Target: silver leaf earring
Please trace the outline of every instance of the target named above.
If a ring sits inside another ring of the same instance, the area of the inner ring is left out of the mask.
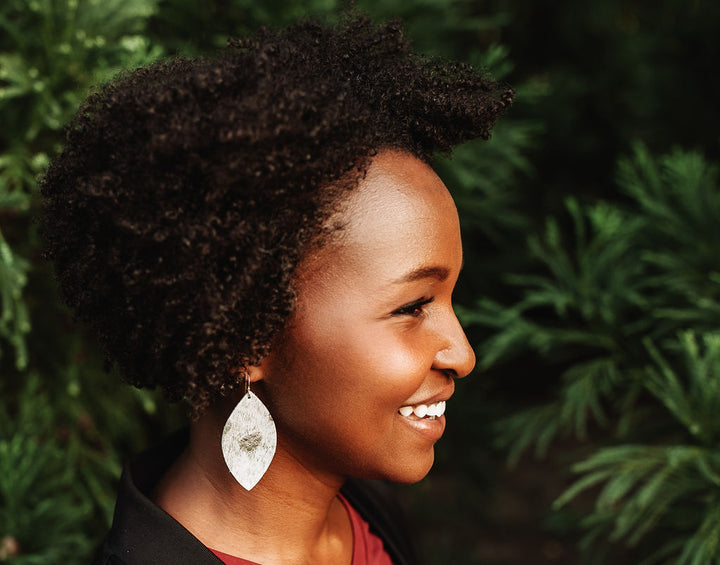
[[[222,451],[226,464],[230,472],[240,485],[250,491],[262,477],[267,470],[273,458],[276,449],[277,439],[277,432],[273,419],[265,406],[255,394],[250,390],[249,377],[245,374],[245,393],[231,413],[224,426],[221,443]]]

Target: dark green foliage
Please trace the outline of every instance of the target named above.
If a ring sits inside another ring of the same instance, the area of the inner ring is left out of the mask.
[[[92,402],[107,395],[107,386],[102,392],[95,390],[97,377],[91,373],[80,381],[77,367],[69,367],[68,373],[53,375],[58,382],[49,385],[47,376],[41,376],[35,371],[26,372],[24,381],[13,388],[4,383],[0,390],[3,400],[0,404],[0,533],[17,547],[17,555],[3,555],[0,548],[0,562],[7,557],[14,563],[85,563],[101,537],[109,527],[114,505],[114,485],[121,470],[121,456],[118,451],[128,440],[132,449],[141,448],[136,442],[148,434],[149,420],[143,420],[143,413],[155,412],[151,397],[134,394],[113,394],[113,400],[93,409]],[[166,414],[163,419],[168,422],[174,420]]]
[[[17,397],[18,403],[14,414],[9,414],[6,406],[1,407],[0,422],[0,531],[18,544],[18,556],[11,561],[24,564],[70,562],[91,550],[91,540],[86,533],[92,524],[94,498],[89,488],[101,478],[103,472],[113,475],[117,473],[117,462],[104,462],[91,471],[87,468],[93,480],[85,485],[82,476],[77,472],[76,463],[82,449],[79,436],[69,435],[62,439],[58,438],[52,404],[39,385],[39,378],[32,374]],[[102,523],[107,524],[107,512]]]
[[[146,20],[155,11],[154,3],[143,1],[11,1],[0,3],[0,226],[0,540],[0,560],[19,564],[46,563],[86,563],[103,533],[107,530],[114,505],[114,490],[124,452],[141,448],[178,419],[168,413],[157,428],[150,428],[148,414],[159,412],[153,396],[121,387],[118,377],[105,375],[93,344],[70,323],[69,314],[59,305],[48,265],[42,264],[35,218],[38,210],[37,177],[63,140],[62,127],[85,97],[90,86],[115,74],[118,70],[145,63],[161,55],[142,34]]]
[[[563,505],[584,490],[596,485],[602,485],[596,500],[596,511],[585,520],[591,538],[608,530],[611,541],[625,540],[630,545],[638,544],[644,537],[657,538],[648,547],[658,547],[642,563],[707,564],[717,562],[719,549],[718,545],[720,501],[717,490],[720,483],[720,453],[717,449],[720,375],[720,334],[698,336],[692,330],[680,334],[675,342],[667,343],[678,357],[677,369],[672,366],[648,340],[646,346],[654,364],[646,368],[643,385],[652,393],[679,425],[676,433],[669,434],[664,445],[623,444],[599,449],[584,461],[575,465],[573,470],[584,475],[557,500],[557,506]]]
[[[720,379],[720,297],[717,220],[720,216],[720,190],[716,169],[696,153],[678,151],[655,161],[641,145],[636,147],[634,158],[621,161],[618,181],[628,200],[614,204],[603,202],[581,207],[573,198],[566,202],[568,225],[563,231],[558,220],[550,218],[542,235],[529,238],[529,248],[538,265],[537,274],[508,277],[508,282],[521,288],[521,299],[508,307],[486,299],[464,314],[465,321],[497,328],[479,349],[481,367],[489,367],[530,350],[562,370],[551,400],[509,417],[497,426],[513,460],[531,444],[540,455],[559,434],[585,439],[589,427],[611,427],[611,433],[602,435],[609,446],[598,449],[573,469],[582,476],[556,503],[560,507],[591,486],[603,485],[596,499],[596,509],[585,522],[593,539],[606,530],[611,540],[636,545],[659,536],[665,541],[656,557],[648,556],[647,563],[700,564],[720,558],[714,517],[718,510],[719,437]],[[646,547],[659,546],[656,539]]]
[[[720,4],[706,0],[688,2],[673,0],[646,2],[639,0],[615,0],[600,2],[514,0],[490,2],[491,7],[508,12],[510,23],[501,31],[502,42],[510,47],[520,76],[532,77],[544,85],[549,95],[532,106],[516,105],[515,115],[539,119],[547,125],[542,142],[535,145],[532,159],[539,172],[533,185],[543,206],[557,209],[567,193],[600,195],[613,195],[612,177],[618,156],[627,152],[632,141],[642,139],[655,154],[667,153],[676,145],[692,149],[700,147],[709,158],[717,159],[720,149],[717,132],[720,127],[720,114],[713,109],[720,92],[720,76],[714,71],[720,42],[717,27],[720,16]]]
[[[27,305],[20,296],[28,280],[28,272],[32,266],[27,259],[35,253],[38,245],[34,227],[27,224],[28,217],[34,215],[37,203],[36,177],[49,162],[49,155],[56,151],[62,139],[62,129],[86,94],[89,86],[114,74],[121,68],[135,66],[159,56],[160,50],[150,50],[148,41],[141,35],[145,19],[154,11],[154,5],[144,0],[102,2],[67,0],[59,2],[10,0],[0,5],[0,121],[3,125],[0,134],[0,289],[2,312],[0,319],[0,336],[12,344],[17,370],[25,369],[28,363],[25,337],[31,327]],[[15,240],[8,243],[8,236]]]

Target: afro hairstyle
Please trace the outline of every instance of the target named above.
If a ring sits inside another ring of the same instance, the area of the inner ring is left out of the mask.
[[[399,149],[428,162],[436,152],[449,152],[454,145],[473,138],[488,138],[495,119],[512,101],[513,92],[465,65],[426,58],[412,53],[398,23],[376,25],[360,15],[333,28],[306,21],[278,31],[262,29],[251,37],[235,40],[213,58],[174,58],[126,73],[92,92],[67,128],[65,149],[52,163],[40,185],[44,200],[42,217],[47,259],[53,260],[62,298],[97,337],[110,364],[116,364],[128,382],[139,387],[161,387],[168,400],[187,399],[195,416],[237,386],[246,367],[260,363],[294,310],[293,274],[307,249],[327,236],[326,219],[345,193],[357,185],[373,155],[384,149]]]

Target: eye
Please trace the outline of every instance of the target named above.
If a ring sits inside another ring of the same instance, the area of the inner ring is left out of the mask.
[[[392,312],[392,315],[407,315],[415,317],[422,315],[424,306],[434,301],[434,297],[430,297],[428,298],[422,298],[405,305]]]

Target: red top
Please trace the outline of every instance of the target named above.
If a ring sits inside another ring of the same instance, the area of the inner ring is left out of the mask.
[[[382,541],[374,534],[370,532],[369,525],[341,494],[337,494],[349,515],[352,527],[353,537],[353,548],[352,565],[392,565],[392,561],[384,549]],[[258,565],[257,563],[223,553],[209,548],[225,565]]]

